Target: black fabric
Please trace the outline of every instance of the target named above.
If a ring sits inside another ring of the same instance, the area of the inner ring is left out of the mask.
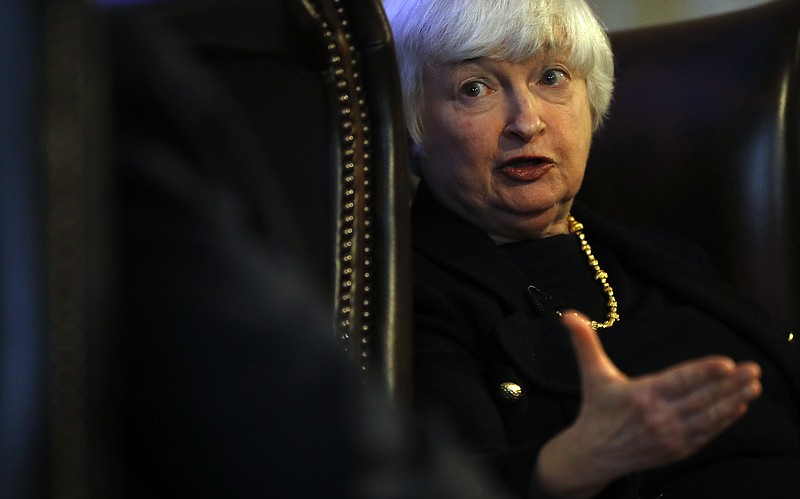
[[[603,322],[608,312],[607,299],[599,285],[593,278],[594,273],[588,264],[588,257],[582,252],[577,235],[558,235],[542,239],[505,244],[500,247],[501,252],[518,266],[531,285],[535,288],[530,291],[534,306],[551,307],[562,310],[569,308],[580,310],[594,320]],[[622,291],[620,284],[615,279],[612,283],[616,293],[628,294],[628,289]],[[609,261],[598,253],[598,248],[593,248],[593,252],[603,266]]]
[[[300,496],[324,492],[333,497],[346,497],[348,483],[340,477],[352,475],[354,455],[350,408],[353,398],[350,375],[320,320],[318,290],[291,258],[280,233],[281,216],[266,178],[253,171],[242,139],[207,80],[189,71],[177,54],[154,49],[150,39],[118,18],[113,26],[119,170],[120,296],[121,355],[126,382],[122,389],[123,445],[132,497],[229,497]]]
[[[540,256],[553,258],[548,252],[564,252],[580,259],[565,271],[581,273],[586,261],[567,236],[558,240],[498,247],[482,232],[439,206],[422,183],[413,208],[415,263],[415,303],[417,314],[415,341],[417,389],[424,400],[446,406],[476,451],[492,459],[506,480],[524,496],[538,448],[575,418],[579,403],[577,369],[568,338],[552,312],[535,307],[527,289],[532,279],[509,255],[529,271],[541,271],[539,264],[526,261],[524,254],[539,245]],[[768,479],[777,482],[787,498],[800,493],[800,485],[789,471],[800,451],[798,409],[800,380],[798,347],[770,328],[757,310],[736,297],[709,266],[703,253],[691,244],[664,233],[614,224],[577,205],[572,212],[586,226],[585,233],[613,284],[618,287],[622,322],[600,336],[618,366],[631,375],[647,373],[704,353],[726,353],[737,359],[751,358],[765,365],[764,396],[753,404],[748,417],[691,461],[618,483],[606,492],[611,497],[626,497],[629,492],[664,492],[672,478],[685,473],[687,468],[739,457],[781,456]],[[520,384],[524,395],[510,404],[499,397],[495,387],[504,380]],[[591,278],[582,273],[579,294],[591,293]],[[693,484],[711,495],[715,484],[702,480]],[[550,285],[558,270],[548,269]],[[571,294],[564,288],[546,291]],[[599,286],[593,291],[603,297]],[[737,472],[726,479],[743,476]]]
[[[387,402],[385,393],[372,390],[354,372],[327,325],[320,282],[312,278],[290,242],[282,199],[264,166],[282,167],[263,157],[212,77],[190,62],[169,36],[129,11],[112,14],[113,86],[117,225],[119,306],[117,313],[118,370],[123,380],[115,386],[120,435],[117,454],[109,457],[121,483],[113,497],[186,499],[251,498],[503,498],[503,493],[471,465],[445,427],[409,420],[403,409]]]

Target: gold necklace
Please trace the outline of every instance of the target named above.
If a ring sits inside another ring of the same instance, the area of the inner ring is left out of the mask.
[[[589,265],[595,272],[594,279],[600,283],[604,292],[607,297],[608,312],[606,321],[601,323],[596,321],[591,321],[591,327],[596,330],[600,329],[609,328],[617,321],[621,320],[618,314],[618,307],[614,292],[607,280],[608,276],[606,272],[601,269],[595,256],[593,255],[592,250],[583,233],[583,225],[579,222],[572,215],[568,215],[569,232],[579,237],[582,251],[587,255]]]

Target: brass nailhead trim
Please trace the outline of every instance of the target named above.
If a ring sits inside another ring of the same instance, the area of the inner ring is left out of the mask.
[[[315,2],[309,2],[316,10],[315,17],[319,23],[329,55],[330,67],[338,94],[342,156],[341,193],[337,259],[340,271],[336,300],[337,306],[337,333],[351,357],[356,358],[362,371],[368,371],[371,344],[370,335],[373,324],[373,301],[371,295],[371,263],[368,256],[372,253],[372,229],[371,157],[368,116],[369,116],[359,70],[359,57],[357,49],[350,42],[353,37],[349,30],[349,20],[340,0],[335,0],[334,12],[327,12]]]

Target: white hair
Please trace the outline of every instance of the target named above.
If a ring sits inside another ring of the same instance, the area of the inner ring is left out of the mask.
[[[586,79],[594,130],[601,125],[609,106],[613,89],[614,62],[609,40],[605,30],[588,5],[582,0],[384,0],[384,8],[394,36],[403,91],[405,115],[410,136],[419,145],[422,136],[421,108],[423,100],[423,73],[426,64],[441,63],[453,63],[480,57],[516,61],[524,60],[544,50],[559,54],[571,68]]]

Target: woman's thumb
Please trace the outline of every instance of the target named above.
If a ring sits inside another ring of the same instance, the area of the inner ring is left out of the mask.
[[[603,374],[607,375],[620,373],[608,357],[596,332],[591,326],[589,319],[581,313],[574,310],[564,312],[562,323],[568,329],[582,379],[586,382],[585,378],[595,375]]]

